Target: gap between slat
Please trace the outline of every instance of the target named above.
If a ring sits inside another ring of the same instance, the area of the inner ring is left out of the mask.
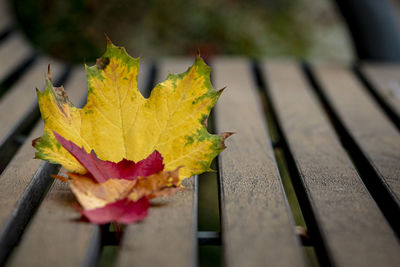
[[[396,127],[400,132],[400,118],[386,102],[382,96],[380,95],[372,84],[370,80],[365,73],[361,70],[361,66],[359,64],[355,64],[352,69],[354,73],[364,86],[363,87],[367,93],[369,93],[375,100],[383,111]]]
[[[217,171],[213,173],[211,172],[201,174],[198,179],[199,183],[197,197],[198,195],[198,221],[197,236],[199,259],[199,266],[221,266],[222,260],[221,235],[220,231],[221,227],[220,208],[219,183],[219,179],[218,157],[211,163],[211,168]],[[207,124],[208,132],[215,134],[220,134],[216,132],[214,110],[212,108]],[[205,62],[212,68],[212,62]],[[211,81],[213,81],[213,71],[211,71]],[[213,88],[217,90],[219,88]]]

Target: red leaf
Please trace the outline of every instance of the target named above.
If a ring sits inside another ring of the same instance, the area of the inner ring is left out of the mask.
[[[98,224],[105,224],[111,222],[116,222],[120,223],[129,224],[137,221],[142,220],[148,215],[148,211],[150,203],[147,197],[143,197],[135,202],[130,200],[127,198],[108,204],[105,206],[100,208],[89,210],[79,210],[83,216],[91,222]]]
[[[140,161],[136,164],[136,170],[135,175],[137,176],[146,177],[152,175],[161,171],[164,169],[163,159],[160,153],[156,150],[151,154],[147,157],[147,158]]]
[[[65,139],[55,131],[53,132],[58,142],[78,160],[81,165],[84,166],[97,182],[101,183],[106,181],[111,178],[132,180],[136,179],[140,176],[148,176],[159,172],[164,169],[163,159],[160,153],[156,149],[151,155],[135,164],[135,162],[130,160],[124,159],[117,163],[109,161],[104,161],[98,158],[93,149],[90,154],[86,152],[84,148],[80,148],[71,141]]]

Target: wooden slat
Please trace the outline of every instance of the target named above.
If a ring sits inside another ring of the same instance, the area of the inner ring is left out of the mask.
[[[23,145],[5,170],[0,178],[0,263],[4,260],[7,254],[13,246],[28,221],[36,206],[40,202],[41,196],[51,181],[50,174],[56,172],[57,166],[33,158],[35,151],[31,144],[31,140],[40,136],[43,131],[43,123],[39,122],[35,127]],[[84,97],[86,93],[85,87],[79,86],[75,79],[82,79],[83,76],[76,72],[74,72],[68,93],[72,101],[76,102]],[[64,211],[64,207],[60,207],[60,212],[55,212],[50,204],[49,208],[45,207],[42,213],[45,218],[41,223],[48,225],[50,232],[51,224],[47,221],[52,221],[46,212],[58,215],[55,220],[59,219]],[[42,237],[34,242],[34,247],[39,248],[44,245]],[[32,257],[38,260],[44,261],[51,258],[44,257]],[[46,243],[50,252],[50,246],[55,246],[54,243]],[[41,235],[50,237],[53,235],[47,235],[47,229]],[[42,255],[42,249],[35,255]],[[60,232],[64,231],[63,227],[58,229]],[[34,229],[31,235],[37,234]],[[68,209],[64,216],[68,217]],[[64,251],[60,251],[59,255],[63,255]],[[41,246],[37,246],[38,242]],[[64,242],[61,239],[60,243]]]
[[[143,94],[141,95],[145,95],[145,93],[151,90],[151,88],[147,88],[149,85],[150,81],[149,81],[151,68],[151,64],[150,60],[142,59],[141,58],[140,62],[138,78],[137,84],[139,91]]]
[[[194,188],[193,177],[186,182],[187,190],[179,192],[175,195],[168,197],[158,198],[152,202],[154,204],[144,222],[130,225],[126,228],[119,257],[117,266],[169,266],[173,267],[178,266],[197,266],[197,242],[196,237],[197,231],[196,216],[194,206]],[[192,64],[193,60],[178,59],[174,60],[165,60],[159,64],[158,73],[156,80],[159,82],[165,79],[168,72],[176,73],[185,71]]]
[[[388,64],[368,63],[361,66],[361,70],[372,85],[376,92],[379,96],[396,114],[400,121],[400,65]]]
[[[0,43],[0,56],[1,60],[0,69],[0,81],[2,81],[26,60],[32,55],[33,51],[31,47],[22,36],[22,35],[18,33],[14,33],[5,40]]]
[[[395,235],[366,189],[329,123],[305,79],[298,64],[291,62],[272,62],[264,65],[264,77],[283,132],[298,169],[317,222],[326,246],[329,258],[333,261],[333,266],[400,266],[399,246]]]
[[[218,132],[232,131],[237,133],[226,141],[227,148],[219,157],[221,196],[221,207],[223,259],[225,266],[304,266],[304,261],[299,242],[295,234],[293,222],[277,168],[272,147],[266,130],[265,117],[262,110],[261,101],[257,91],[254,79],[251,74],[250,62],[240,59],[226,59],[222,58],[213,61],[213,78],[216,88],[227,86],[216,107],[215,117]]]
[[[377,104],[371,96],[365,92],[361,84],[353,74],[346,67],[337,65],[321,65],[314,68],[317,79],[321,84],[321,89],[339,117],[344,126],[363,153],[367,158],[396,202],[400,207],[400,135],[395,127],[382,112]]]
[[[33,223],[29,225],[16,251],[12,254],[12,258],[7,266],[36,266],[40,267],[47,266],[95,266],[100,250],[101,241],[100,236],[100,227],[96,225],[77,221],[80,217],[78,212],[73,208],[72,203],[75,199],[69,188],[68,184],[57,180],[53,184],[48,194],[34,218]]]
[[[9,164],[0,177],[0,266],[5,259],[7,255],[14,245],[23,230],[35,208],[38,204],[43,193],[46,189],[50,181],[50,174],[57,172],[57,167],[33,158],[35,151],[30,142],[26,142],[20,149]],[[38,124],[27,138],[31,140],[41,135],[43,128],[43,124]]]
[[[64,66],[57,62],[48,58],[42,58],[37,61],[21,79],[9,89],[5,95],[0,100],[0,120],[1,124],[0,133],[0,146],[2,146],[18,128],[37,106],[36,92],[34,88],[44,89],[45,79],[45,75],[47,75],[47,67],[50,62],[53,77],[55,81],[63,74]]]

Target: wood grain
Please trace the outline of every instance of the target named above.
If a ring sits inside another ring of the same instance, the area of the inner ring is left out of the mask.
[[[76,201],[67,183],[56,180],[51,187],[49,192],[34,217],[33,221],[25,231],[20,244],[14,252],[7,266],[36,266],[40,267],[45,266],[95,266],[101,246],[100,227],[96,225],[78,221],[80,217],[79,213],[73,208],[72,203]]]
[[[117,266],[169,266],[173,267],[182,266],[197,266],[197,222],[194,204],[195,199],[193,178],[190,178],[185,185],[187,189],[169,197],[158,198],[154,200],[148,216],[142,223],[133,224],[128,226],[124,235]],[[176,73],[185,71],[192,64],[193,60],[181,59],[167,60],[160,61],[157,77],[157,82],[163,81],[166,77],[168,72]]]
[[[0,69],[0,81],[2,81],[14,70],[32,55],[33,51],[30,45],[24,38],[21,34],[17,33],[13,33],[11,36],[7,37],[4,41],[0,43],[0,56],[1,60]]]
[[[277,168],[270,140],[266,130],[265,119],[261,102],[251,70],[250,62],[242,59],[229,58],[220,58],[213,61],[213,78],[216,88],[227,87],[216,106],[215,117],[218,132],[229,131],[237,132],[226,141],[227,148],[219,157],[220,186],[223,261],[225,266],[304,266],[304,261],[299,242],[294,231],[294,225]]]
[[[51,181],[50,174],[56,172],[58,168],[57,165],[50,164],[37,159],[33,159],[35,151],[31,144],[31,140],[40,136],[43,131],[43,123],[39,122],[34,128],[27,138],[27,140],[14,157],[3,173],[0,178],[0,265],[6,258],[6,257],[23,231],[25,226],[28,222],[36,207],[40,202],[43,194]],[[82,99],[86,93],[85,88],[73,87],[68,90],[68,94],[75,103]],[[83,75],[72,75],[72,80]],[[62,227],[58,229],[62,232]],[[47,257],[38,257],[44,259]]]
[[[372,85],[376,92],[379,96],[396,114],[399,120],[400,118],[400,65],[394,64],[372,63],[366,63],[361,66],[361,70]]]
[[[394,126],[383,113],[377,104],[371,96],[365,92],[360,83],[352,73],[346,67],[337,65],[319,65],[314,67],[316,77],[321,82],[321,89],[339,117],[345,128],[356,143],[362,152],[367,158],[396,202],[400,207],[400,134]]]
[[[14,157],[0,177],[0,265],[5,258],[7,254],[12,248],[19,236],[22,232],[32,213],[35,207],[40,203],[40,199],[47,186],[50,181],[49,173],[54,173],[58,167],[33,159],[34,154],[34,150],[30,143],[26,142]],[[43,128],[43,124],[39,124],[34,129],[28,138],[32,139],[41,135]]]
[[[272,62],[263,64],[264,69],[263,76],[267,83],[267,87],[280,124],[309,199],[329,256],[334,266],[400,266],[399,246],[396,237],[362,182],[324,114],[322,108],[306,82],[299,65],[293,62]]]

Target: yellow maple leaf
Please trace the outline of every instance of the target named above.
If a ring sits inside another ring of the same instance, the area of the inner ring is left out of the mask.
[[[88,86],[89,90],[87,104],[81,109],[75,107],[69,100],[62,87],[54,87],[49,78],[44,92],[37,91],[39,105],[45,127],[44,135],[35,141],[34,146],[37,150],[36,157],[54,163],[60,164],[69,172],[84,174],[86,170],[76,159],[57,142],[52,131],[55,131],[78,146],[83,146],[86,151],[94,150],[100,159],[118,162],[124,158],[138,162],[157,150],[163,155],[166,171],[171,171],[181,166],[179,176],[180,180],[210,170],[211,161],[225,148],[224,140],[228,134],[216,135],[208,133],[205,124],[211,109],[216,103],[222,91],[214,91],[210,81],[210,69],[198,55],[194,63],[186,72],[179,74],[169,74],[166,80],[155,87],[148,99],[144,98],[137,88],[137,79],[139,68],[139,59],[134,59],[127,54],[124,48],[115,46],[108,40],[105,54],[98,59],[95,66],[86,67]]]

